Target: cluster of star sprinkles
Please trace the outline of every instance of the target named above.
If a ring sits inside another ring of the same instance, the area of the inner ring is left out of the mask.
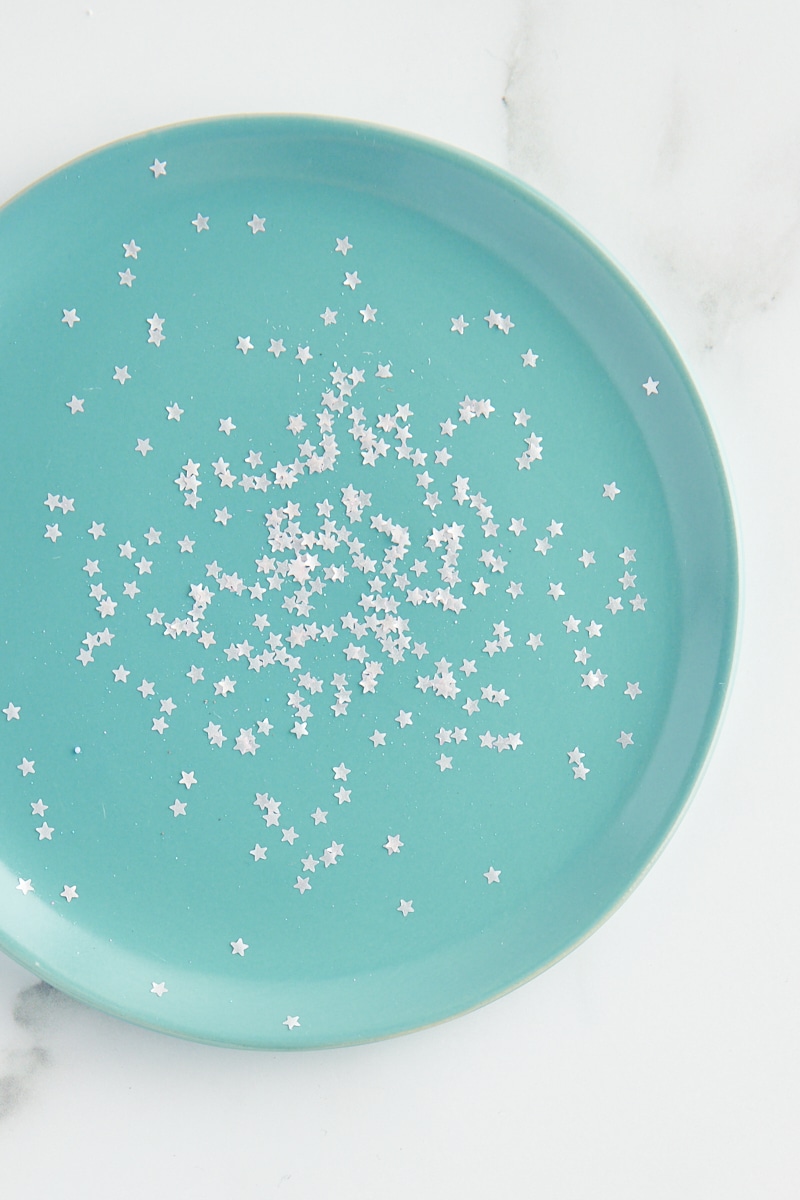
[[[540,592],[559,610],[569,605],[557,554],[565,521],[534,522],[520,488],[518,511],[505,514],[457,468],[459,435],[474,423],[505,422],[508,451],[503,469],[524,480],[547,455],[546,431],[535,433],[525,407],[498,413],[490,397],[431,398],[441,409],[435,445],[418,436],[413,408],[401,399],[373,415],[376,382],[393,381],[393,364],[364,356],[356,363],[329,362],[328,386],[286,406],[283,419],[295,450],[285,461],[271,457],[227,410],[218,415],[219,455],[176,462],[163,481],[166,506],[185,509],[186,532],[177,542],[180,565],[186,564],[185,602],[176,608],[169,586],[158,599],[165,544],[157,522],[118,541],[108,537],[103,512],[85,512],[80,495],[47,492],[42,534],[56,549],[61,539],[89,536],[91,549],[81,570],[93,627],[73,650],[75,667],[141,693],[141,720],[158,740],[168,741],[174,713],[187,702],[211,749],[229,757],[232,788],[237,758],[264,758],[265,790],[255,792],[247,853],[255,870],[266,870],[276,855],[296,855],[296,902],[310,904],[320,875],[346,861],[346,844],[336,839],[337,810],[366,803],[359,766],[365,755],[398,743],[435,764],[438,777],[457,770],[465,744],[498,756],[519,754],[535,734],[525,696],[499,682],[494,669],[507,656],[538,656],[546,637],[527,623],[521,564],[540,563]],[[638,620],[648,605],[637,584],[635,548],[620,545],[610,593],[589,617],[565,611],[558,621],[575,660],[574,689],[614,689],[634,702],[644,691],[639,679],[612,678],[601,653],[604,625],[626,612]],[[342,757],[304,816],[298,796],[271,793],[269,748],[277,741],[301,755],[323,714],[342,728]],[[114,633],[118,610],[145,591],[150,608],[142,619],[147,637],[180,646],[189,699],[175,700],[176,674],[148,678]],[[381,306],[358,299],[369,287],[359,276],[356,244],[332,231],[329,296],[341,289],[340,310],[325,306],[319,316],[323,328],[337,323],[343,303],[364,332],[375,326]],[[263,532],[248,561],[233,553],[205,560],[201,551],[208,527],[236,528],[241,495],[261,505]],[[313,358],[312,337],[295,342],[246,329],[230,331],[230,360],[251,355],[293,356],[301,373]],[[485,316],[443,315],[454,337],[508,338],[516,323],[487,305]],[[195,762],[179,762],[172,776],[171,820],[192,821],[192,792],[203,772]],[[46,847],[58,833],[56,802],[30,801],[35,842]],[[142,337],[154,356],[170,337],[170,316],[141,313]],[[592,771],[590,755],[564,741],[564,774],[583,787]],[[133,238],[125,242],[118,286],[135,292],[137,258],[147,250]],[[374,852],[392,862],[404,851],[402,811]],[[347,726],[354,695],[359,707],[383,696],[368,735]],[[460,642],[458,615],[477,606],[485,616],[481,641]],[[244,960],[257,933],[234,928],[220,951]],[[146,459],[163,434],[153,420],[128,450]],[[93,402],[72,394],[66,403],[66,421],[89,421]],[[107,367],[111,384],[129,392],[137,378],[127,362]],[[623,492],[616,479],[596,479],[597,499],[612,505]],[[417,538],[403,514],[409,504],[424,512],[426,535]],[[186,215],[200,237],[213,237],[214,214]],[[180,423],[190,401],[167,397],[165,422]],[[432,736],[415,723],[422,704],[438,714],[438,727]],[[267,216],[240,217],[254,237],[269,236]],[[398,894],[392,904],[404,921],[415,913],[414,900]],[[36,859],[31,857],[30,877],[18,876],[17,891],[35,894]],[[519,372],[537,369],[538,355],[530,348],[519,350]],[[67,906],[80,899],[80,881],[70,880],[59,893]],[[254,701],[250,682],[268,678],[270,702]],[[8,723],[25,723],[21,705],[9,700],[2,711]],[[64,307],[60,320],[71,332],[82,322],[76,307]],[[596,551],[585,547],[577,559],[587,573],[597,570]],[[36,758],[24,755],[18,765],[21,779],[36,776]],[[486,861],[486,884],[500,884],[502,869]],[[635,744],[632,730],[622,729],[617,740],[622,751]],[[156,181],[167,175],[167,163],[156,159],[149,168]],[[170,992],[165,980],[147,983],[158,1000]],[[128,574],[120,586],[112,586],[112,560]],[[403,473],[386,489],[385,470],[394,462]],[[658,394],[658,380],[642,383],[647,398]],[[283,1022],[289,1032],[301,1024],[294,1014]],[[404,491],[402,506],[394,503],[400,477]]]

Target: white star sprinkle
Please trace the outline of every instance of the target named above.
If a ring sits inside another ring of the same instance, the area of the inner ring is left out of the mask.
[[[251,228],[253,236],[261,232],[265,232],[265,224],[266,218],[263,218],[254,213],[251,219],[245,223]]]
[[[603,485],[603,498],[608,498],[613,501],[620,492],[620,490],[614,481],[613,483]]]
[[[497,870],[491,866],[490,866],[487,872],[483,873],[489,885],[500,882],[501,871]]]
[[[245,943],[241,937],[240,937],[235,941],[230,942],[232,954],[244,957],[246,950],[249,949],[249,944]]]
[[[63,309],[62,323],[66,323],[71,330],[75,324],[80,322],[80,317],[78,316],[75,308],[71,309],[72,310]]]
[[[191,224],[195,226],[197,232],[205,231],[209,230],[209,218],[202,215],[198,212],[196,218],[191,221]]]
[[[292,1030],[300,1026],[300,1022],[299,1017],[295,1015],[296,1016],[288,1016],[282,1024],[286,1026],[288,1030]]]
[[[166,161],[160,161],[155,157],[153,164],[148,168],[153,174],[154,178],[157,179],[161,176],[167,173],[166,168],[167,164]]]
[[[163,332],[164,318],[159,317],[158,313],[154,313],[152,317],[146,318],[149,327],[148,344],[153,344],[158,348],[167,337]]]
[[[659,381],[654,381],[649,375],[647,381],[641,385],[645,391],[647,396],[656,395],[658,394]]]
[[[463,335],[465,329],[469,326],[469,322],[465,321],[463,314],[458,317],[451,318],[451,332],[454,332]]]
[[[413,902],[401,899],[397,909],[404,917],[414,912]]]
[[[78,890],[76,885],[65,885],[60,894],[69,904],[74,900],[79,898]]]
[[[120,367],[115,367],[113,377],[113,379],[123,385],[132,377],[128,369],[127,365]]]
[[[160,998],[167,994],[168,990],[164,981],[159,982],[152,982],[150,992]]]
[[[249,336],[238,336],[236,349],[241,351],[245,356],[249,351],[255,349]]]

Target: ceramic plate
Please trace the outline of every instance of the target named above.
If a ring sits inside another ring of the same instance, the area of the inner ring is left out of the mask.
[[[3,560],[0,671],[0,942],[7,953],[62,990],[131,1021],[186,1037],[242,1047],[315,1047],[379,1038],[445,1019],[494,998],[564,955],[617,905],[656,856],[681,812],[709,747],[730,673],[737,591],[735,538],[724,476],[701,405],[675,349],[639,295],[582,232],[521,182],[460,153],[384,130],[311,118],[259,117],[207,121],[148,133],[102,149],[49,176],[0,211],[0,385]]]

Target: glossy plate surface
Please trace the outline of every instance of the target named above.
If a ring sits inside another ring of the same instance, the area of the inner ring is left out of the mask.
[[[447,1018],[499,995],[561,956],[617,905],[659,851],[684,806],[710,744],[728,680],[736,620],[737,552],[725,479],[701,405],[674,348],[640,297],[594,245],[539,196],[503,173],[445,148],[369,127],[300,117],[225,119],[155,131],[97,151],[50,176],[0,210],[0,453],[2,457],[2,625],[0,679],[0,946],[57,987],[124,1018],[186,1037],[238,1046],[313,1047],[381,1037]]]

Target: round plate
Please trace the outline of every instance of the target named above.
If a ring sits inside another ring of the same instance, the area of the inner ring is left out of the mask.
[[[6,952],[61,989],[121,1017],[182,1036],[242,1047],[313,1047],[383,1037],[447,1018],[497,996],[565,954],[618,904],[657,854],[681,812],[711,741],[730,671],[737,597],[736,542],[724,477],[704,412],[678,355],[647,306],[604,255],[558,211],[516,180],[470,157],[382,129],[310,118],[259,117],[202,122],[148,133],[102,149],[46,178],[0,211],[3,552],[0,724],[0,941]]]

